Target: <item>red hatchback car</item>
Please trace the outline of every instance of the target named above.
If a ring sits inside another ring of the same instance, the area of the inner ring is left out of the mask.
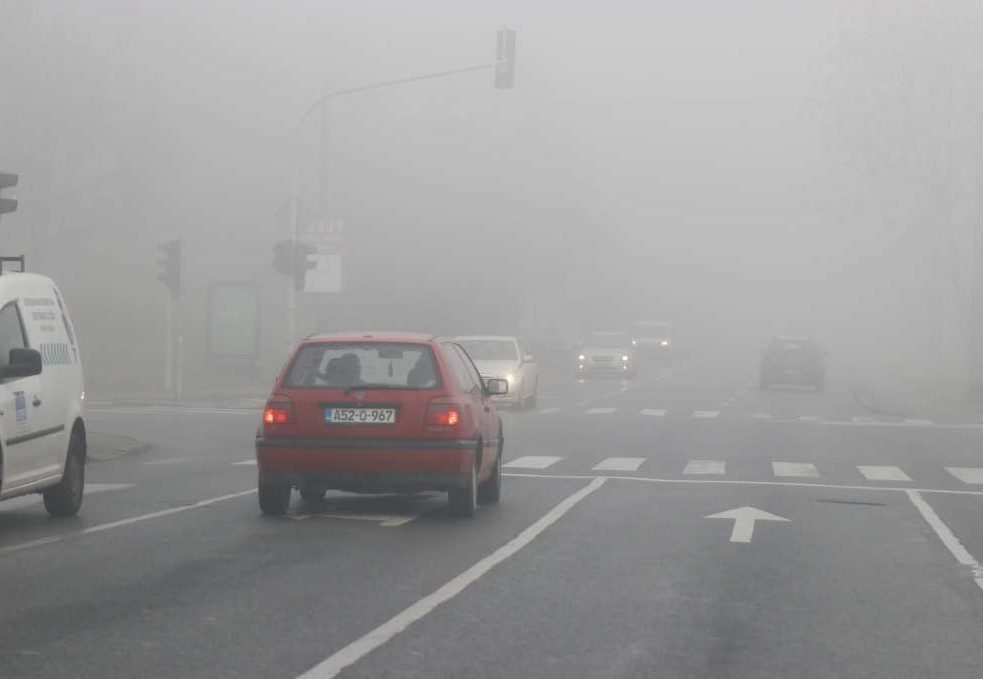
[[[502,478],[503,426],[490,397],[507,393],[506,380],[483,380],[465,351],[454,340],[422,335],[385,333],[312,336],[300,343],[280,374],[264,410],[262,428],[256,439],[259,502],[263,514],[280,515],[287,511],[294,486],[305,500],[322,498],[328,489],[365,493],[447,491],[452,512],[462,516],[473,516],[479,503],[499,502]]]

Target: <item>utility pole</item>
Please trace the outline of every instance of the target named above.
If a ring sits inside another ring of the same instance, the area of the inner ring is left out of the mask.
[[[175,400],[180,399],[183,385],[183,328],[181,312],[182,264],[182,243],[179,238],[161,244],[157,247],[161,253],[158,260],[161,270],[158,274],[158,280],[163,283],[169,292],[169,299],[165,313],[165,390],[170,393]]]
[[[313,113],[319,110],[322,114],[321,127],[319,202],[321,217],[327,219],[327,171],[328,155],[327,151],[328,111],[326,105],[332,99],[395,86],[475,72],[492,70],[494,74],[494,88],[500,90],[511,90],[514,84],[515,66],[516,32],[507,28],[501,28],[496,35],[496,58],[491,62],[380,82],[328,92],[314,100],[302,114],[294,130],[292,152],[293,156],[288,219],[294,262],[298,256],[300,180],[300,135],[306,122]],[[292,349],[296,336],[296,318],[297,290],[295,286],[288,286],[286,309],[287,313],[287,351]]]

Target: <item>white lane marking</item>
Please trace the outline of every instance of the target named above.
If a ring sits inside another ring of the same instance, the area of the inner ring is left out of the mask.
[[[505,468],[534,469],[545,469],[560,461],[563,458],[552,456],[524,456],[509,462],[504,465]]]
[[[387,642],[444,603],[450,600],[486,574],[495,566],[510,558],[561,518],[582,500],[601,487],[606,480],[602,478],[595,478],[588,485],[569,496],[517,536],[427,596],[421,599],[373,630],[333,654],[317,665],[301,675],[299,679],[330,679]]]
[[[914,426],[930,426],[935,425],[933,421],[929,419],[919,418],[905,418],[902,420],[903,424]]]
[[[165,458],[143,462],[141,464],[145,466],[173,466],[182,464],[193,459],[189,457],[175,457],[173,458]],[[199,458],[193,458],[196,459],[201,459]]]
[[[906,494],[925,520],[960,564],[970,568],[975,582],[983,591],[983,568],[980,564],[966,549],[945,523],[939,517],[934,510],[921,496],[918,491],[908,490]]]
[[[876,424],[880,422],[879,418],[868,416],[856,416],[851,419],[856,424],[861,424],[865,425]]]
[[[603,407],[605,408],[597,407],[596,408],[592,408],[586,411],[586,414],[611,414],[615,412],[617,408]]]
[[[85,483],[83,497],[94,494],[122,490],[128,488],[135,487],[137,484],[125,483]],[[32,507],[41,501],[40,495],[33,495],[23,496],[4,501],[0,506],[0,511],[7,510],[14,510],[24,507]]]
[[[24,543],[12,545],[0,548],[0,555],[21,551],[36,546],[64,541],[86,535],[97,533],[154,519],[214,505],[218,503],[256,493],[256,488],[207,499],[187,505],[180,506],[97,525],[78,531]]]
[[[720,415],[719,411],[705,410],[695,410],[692,415],[694,418],[705,419],[709,419],[716,418]]]
[[[857,468],[864,477],[869,480],[880,481],[893,481],[910,482],[912,480],[903,470],[896,466],[882,465],[858,465]]]
[[[771,420],[773,416],[769,413],[755,413],[751,415],[751,419],[762,420]]]
[[[831,490],[906,492],[912,490],[923,493],[931,493],[943,495],[983,497],[983,491],[934,488],[911,488],[892,486],[871,486],[798,482],[723,480],[703,478],[672,479],[634,476],[620,476],[604,475],[604,479],[622,481],[634,481],[657,484],[679,484],[765,487],[788,488],[806,488]],[[601,477],[582,474],[557,474],[512,472],[504,476],[519,478],[535,478],[557,480],[588,480]]]
[[[593,467],[593,471],[637,471],[646,458],[616,457],[609,457]]]
[[[232,465],[237,466],[256,466],[258,462],[254,459],[249,459],[237,462],[231,463]]]
[[[811,463],[804,463],[782,462],[776,461],[772,463],[774,475],[778,477],[819,477],[818,472],[815,466]]]
[[[804,415],[797,418],[799,422],[816,423],[823,422],[824,418],[820,416],[808,415]]]
[[[543,415],[555,413],[560,411],[562,408],[552,407],[550,408],[546,408],[537,410],[538,413]]]
[[[666,417],[667,411],[663,409],[644,409],[640,411],[641,415],[652,417]]]
[[[398,527],[407,524],[423,514],[405,515],[365,514],[322,512],[313,513],[287,514],[285,518],[297,521],[303,521],[313,517],[335,519],[346,519],[360,521],[377,522],[382,527]]]
[[[975,467],[945,467],[946,471],[958,479],[968,484],[976,485],[983,484],[983,468]]]
[[[683,471],[683,475],[721,475],[725,474],[726,466],[725,461],[711,460],[692,460],[688,462]]]
[[[703,518],[728,519],[735,521],[729,541],[739,543],[750,543],[753,535],[756,521],[766,521],[787,522],[791,520],[748,506],[738,508],[715,514],[709,515]]]

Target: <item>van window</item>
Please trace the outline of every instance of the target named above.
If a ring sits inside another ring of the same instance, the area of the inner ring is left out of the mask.
[[[9,361],[10,350],[17,348],[26,348],[26,342],[23,325],[19,311],[15,302],[10,302],[0,310],[0,367],[8,365]]]

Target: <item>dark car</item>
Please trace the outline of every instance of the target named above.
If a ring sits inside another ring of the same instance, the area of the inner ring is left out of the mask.
[[[821,392],[825,387],[825,354],[813,339],[801,337],[776,337],[763,352],[760,369],[760,389],[767,389],[772,385],[781,384],[811,386]]]

